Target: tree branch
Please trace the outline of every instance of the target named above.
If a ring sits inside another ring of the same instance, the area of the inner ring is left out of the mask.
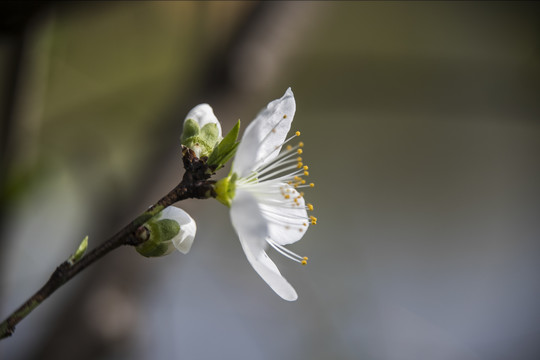
[[[15,330],[15,326],[29,314],[47,298],[59,288],[90,265],[111,251],[123,245],[137,246],[144,242],[135,235],[138,228],[151,218],[167,207],[179,201],[191,198],[207,199],[216,195],[213,189],[214,181],[208,180],[214,169],[209,168],[206,164],[206,158],[200,159],[196,157],[192,150],[183,146],[183,160],[185,171],[182,181],[140,216],[135,219],[113,236],[96,248],[85,255],[75,263],[65,261],[57,267],[43,287],[41,288],[22,305],[0,324],[0,339],[11,336]]]

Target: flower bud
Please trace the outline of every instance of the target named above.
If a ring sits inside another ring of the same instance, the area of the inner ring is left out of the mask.
[[[188,213],[181,209],[173,206],[169,206],[153,217],[140,227],[137,231],[136,236],[145,241],[136,247],[137,252],[146,257],[158,257],[167,255],[176,249],[184,254],[188,253],[192,245],[196,232],[196,224],[194,220]]]
[[[181,143],[194,151],[197,157],[209,156],[212,152],[217,144],[222,140],[222,133],[221,126],[212,109],[208,104],[200,104],[193,108],[187,115],[184,121],[183,132],[181,138]]]

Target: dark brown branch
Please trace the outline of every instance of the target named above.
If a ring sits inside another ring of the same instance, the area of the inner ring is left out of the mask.
[[[22,305],[0,324],[0,339],[12,336],[16,325],[60,287],[90,265],[111,251],[123,245],[137,246],[144,242],[136,234],[137,229],[152,217],[165,208],[179,201],[189,198],[205,199],[216,196],[213,189],[213,181],[209,180],[212,171],[206,164],[206,159],[198,159],[191,150],[183,147],[183,158],[185,173],[181,182],[167,194],[158,201],[144,213],[126,226],[112,237],[74,263],[67,261],[58,266],[44,286],[40,289]]]

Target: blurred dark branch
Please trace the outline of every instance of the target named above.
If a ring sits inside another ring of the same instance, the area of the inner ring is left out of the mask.
[[[0,45],[5,46],[5,54],[6,58],[4,69],[1,69],[3,78],[3,87],[0,91],[0,96],[4,96],[0,101],[0,245],[3,240],[3,225],[5,214],[5,210],[9,205],[9,189],[7,189],[8,175],[10,171],[13,154],[15,146],[12,142],[12,135],[16,121],[16,111],[20,81],[24,71],[23,60],[26,45],[25,41],[29,25],[38,14],[49,6],[52,2],[36,2],[6,1],[0,3]]]

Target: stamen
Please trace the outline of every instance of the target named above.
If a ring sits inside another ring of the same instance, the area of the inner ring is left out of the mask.
[[[295,189],[305,187],[314,187],[314,183],[308,183],[301,177],[309,175],[309,167],[302,162],[302,157],[298,155],[303,153],[304,142],[300,142],[296,145],[285,144],[300,134],[298,130],[292,136],[274,149],[284,149],[279,154],[271,153],[264,158],[259,160],[255,170],[248,176],[237,180],[237,187],[241,186],[245,190],[252,191],[256,194],[258,202],[266,205],[261,209],[269,221],[289,231],[297,230],[301,233],[307,231],[308,225],[317,225],[317,218],[313,216],[307,216],[306,210],[313,211],[314,207],[309,203],[304,203],[304,193]],[[277,251],[288,258],[305,265],[308,257],[302,257],[280,245],[268,237],[266,241]],[[276,154],[272,160],[267,161],[272,154]],[[293,211],[283,211],[289,208]]]
[[[273,240],[269,238],[266,238],[267,243],[270,245],[277,251],[284,256],[303,265],[307,264],[308,257],[303,257],[299,255],[279,244]]]
[[[292,161],[286,161],[281,164],[277,164],[274,166],[269,167],[265,169],[258,174],[258,181],[260,182],[268,179],[275,178],[277,175],[290,170],[297,169],[297,166],[293,165],[276,170],[275,170],[275,168],[276,168],[287,163],[289,163]],[[274,170],[276,171],[270,172],[273,170]]]
[[[284,163],[284,160],[289,159],[290,162],[293,162],[291,158],[293,157],[292,150],[296,150],[297,146],[293,147],[289,148],[291,149],[286,149],[286,151],[281,152],[275,159],[267,164],[263,164],[260,168],[258,164],[255,171],[262,171],[263,169],[274,168]],[[258,163],[264,162],[264,159],[260,159]],[[301,157],[300,160],[297,161],[301,161]]]
[[[300,131],[296,131],[294,135],[285,140],[281,145],[281,146],[288,142],[294,138],[298,136],[300,136]]]

